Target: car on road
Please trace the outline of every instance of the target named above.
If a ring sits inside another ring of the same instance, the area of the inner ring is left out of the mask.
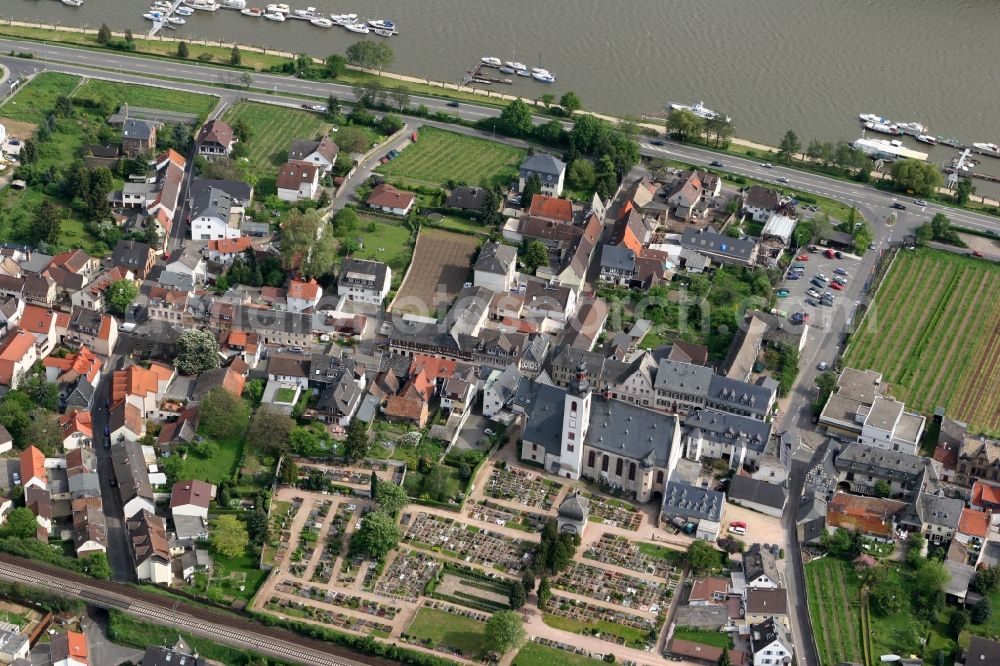
[[[454,108],[458,108],[459,106],[459,102],[455,101],[450,101],[445,104],[449,107]]]
[[[977,257],[981,258],[984,256],[982,252],[977,250],[975,250],[971,253],[973,257]]]
[[[659,139],[655,139],[650,142],[652,146],[664,146],[665,142]]]
[[[787,289],[779,289],[777,292],[777,296],[780,298],[788,297],[789,295],[789,290]]]
[[[823,371],[827,370],[829,366],[827,362],[820,362],[817,366],[817,370]]]
[[[807,294],[812,297],[815,298],[820,298],[821,294],[815,289],[811,288],[807,290]]]
[[[807,261],[809,260],[809,256],[806,252],[797,256],[796,259],[800,261]]]
[[[326,113],[328,108],[324,105],[317,104],[309,105],[309,110],[321,113]]]
[[[919,200],[914,200],[914,204],[918,206],[928,206],[927,202],[921,199],[917,199]]]
[[[870,250],[874,250],[876,249],[876,245],[873,241],[871,244],[870,242],[868,249]]]
[[[838,275],[844,276],[848,275],[848,273],[845,269],[841,267],[838,267],[834,269],[834,273]]]
[[[845,286],[841,284],[836,282],[833,282],[829,285],[831,289],[838,290],[842,290]]]
[[[109,436],[106,436],[104,442],[104,448],[106,449],[110,449],[111,445],[111,440]]]
[[[773,166],[771,163],[766,163],[762,164],[763,169],[764,168],[770,169],[774,167]]]
[[[714,160],[710,162],[710,166],[715,167],[721,168],[725,166],[724,165],[721,161],[715,160]]]
[[[890,206],[891,208],[901,210],[906,210],[906,206],[904,204],[897,202],[893,202]]]
[[[776,182],[787,184],[790,182],[788,178],[784,177],[780,177],[776,178]]]

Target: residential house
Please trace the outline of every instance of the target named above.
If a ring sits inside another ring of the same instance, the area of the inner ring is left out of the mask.
[[[145,423],[141,409],[130,403],[123,401],[111,404],[108,414],[109,437],[113,441],[120,441],[124,439],[137,440],[142,437],[145,432]]]
[[[195,479],[176,482],[173,486],[170,501],[170,508],[173,516],[193,516],[207,520],[209,506],[216,493],[216,486],[207,482]]]
[[[191,199],[191,211],[190,216],[191,238],[203,240],[234,239],[239,238],[242,234],[241,227],[245,211],[245,202],[235,198],[224,191],[213,188],[208,188],[203,190],[195,197]]]
[[[962,510],[955,536],[955,540],[965,545],[976,552],[987,540],[991,525],[991,514],[967,508]]]
[[[73,307],[81,307],[97,311],[104,311],[107,307],[107,301],[106,297],[107,291],[111,284],[123,280],[135,281],[135,274],[130,270],[116,266],[99,274],[83,288],[70,294],[70,301]]]
[[[539,323],[543,331],[559,331],[563,329],[573,316],[576,311],[577,303],[577,295],[574,290],[564,286],[535,281],[530,281],[527,286],[524,295],[524,315],[527,320]]]
[[[541,186],[541,193],[554,197],[559,197],[563,191],[566,169],[566,164],[552,155],[541,153],[536,153],[526,157],[519,168],[518,192],[523,191],[528,178],[532,176],[537,176]]]
[[[28,659],[30,647],[29,637],[21,632],[21,627],[17,624],[6,622],[0,622],[0,662],[11,664],[17,662],[17,666],[23,666],[32,662]]]
[[[145,509],[131,515],[126,512],[127,519],[126,523],[129,539],[132,545],[136,573],[139,581],[149,581],[156,584],[170,584],[172,579],[169,548],[164,521],[150,510]]]
[[[728,498],[729,502],[778,518],[782,516],[788,497],[786,488],[782,485],[771,483],[738,474],[732,480],[728,492]]]
[[[111,403],[116,404],[123,401],[140,410],[143,418],[150,418],[157,409],[160,401],[176,373],[175,368],[159,362],[152,362],[148,369],[136,364],[114,372],[111,394]]]
[[[155,263],[156,255],[152,247],[145,243],[129,240],[119,240],[112,255],[112,265],[132,273],[138,280],[145,280]]]
[[[781,666],[792,663],[794,656],[794,647],[786,631],[775,622],[773,618],[769,618],[761,622],[750,626],[753,661],[753,666]]]
[[[223,156],[228,156],[231,152],[234,145],[238,140],[235,136],[232,127],[220,119],[211,119],[201,127],[196,138],[197,153],[208,158]]]
[[[223,354],[227,354],[231,353],[236,355],[240,358],[251,368],[255,368],[258,364],[260,360],[261,345],[257,334],[252,332],[234,331],[229,331],[222,335],[220,342],[220,350]]]
[[[465,372],[457,374],[445,380],[440,396],[441,408],[452,414],[463,415],[473,404],[476,397],[477,382],[475,368],[469,368]]]
[[[777,260],[787,248],[791,245],[793,232],[797,221],[792,217],[780,214],[772,214],[768,218],[761,233],[761,253],[768,261],[768,265],[777,265]]]
[[[722,648],[677,638],[672,638],[669,643],[666,653],[677,661],[687,661],[710,666],[719,663],[723,653]],[[730,651],[730,659],[732,664],[732,651]]]
[[[288,162],[304,162],[316,166],[325,174],[329,174],[333,168],[339,152],[339,148],[328,135],[323,135],[319,140],[297,140],[292,142],[288,157]]]
[[[0,384],[15,390],[24,377],[39,358],[35,336],[29,332],[15,327],[0,341]]]
[[[751,267],[757,263],[759,250],[759,240],[751,237],[741,238],[732,238],[727,235],[718,233],[706,228],[697,229],[693,228],[685,228],[681,241],[681,247],[685,250],[698,253],[717,263],[736,266]]]
[[[391,269],[384,263],[375,261],[346,257],[342,263],[340,275],[338,279],[338,296],[345,297],[348,301],[365,303],[375,305],[381,305],[391,289]]]
[[[48,475],[45,464],[45,456],[35,445],[30,445],[19,454],[19,469],[21,481],[21,486],[26,490],[32,487],[36,487],[42,489],[47,489],[48,485]]]
[[[910,505],[905,502],[881,498],[856,496],[841,492],[836,492],[827,504],[826,525],[830,528],[843,528],[860,532],[865,535],[880,541],[889,542],[893,540],[899,522]]]
[[[244,372],[248,367],[239,359],[235,359],[227,366],[211,369],[202,373],[197,377],[192,394],[192,399],[200,402],[206,398],[209,393],[217,388],[221,388],[238,397],[242,395],[246,377]]]
[[[237,180],[216,179],[194,178],[190,183],[188,191],[189,200],[196,198],[209,188],[226,193],[233,198],[242,202],[245,207],[249,207],[253,200],[254,190],[253,186],[245,182]]]
[[[92,497],[84,497],[73,499],[71,503],[74,547],[77,557],[84,557],[88,555],[107,552],[108,544],[107,528],[102,499],[99,495]]]
[[[169,450],[172,445],[190,444],[195,440],[198,424],[198,409],[189,407],[183,410],[175,420],[164,423],[161,428],[157,441],[159,448],[163,450]]]
[[[474,274],[473,284],[478,287],[483,287],[497,293],[506,293],[515,287],[517,280],[517,248],[488,240],[481,249],[473,268]]]
[[[157,173],[154,185],[154,197],[146,205],[146,213],[156,222],[158,234],[162,237],[169,237],[175,216],[178,210],[179,199],[185,175],[186,162],[182,155],[170,148],[166,153],[158,156],[156,164]],[[145,274],[140,274],[136,271],[141,279],[145,279]]]
[[[57,294],[56,283],[46,271],[41,273],[26,273],[24,280],[23,298],[28,302],[49,306],[55,303]]]
[[[91,414],[87,411],[73,409],[67,412],[59,417],[63,449],[68,451],[92,444],[94,438]]]
[[[847,484],[851,492],[857,494],[876,495],[876,484],[881,481],[887,486],[890,498],[912,499],[922,492],[936,490],[940,476],[940,464],[923,456],[875,448],[856,442],[852,442],[842,446],[831,443],[831,451],[834,455],[833,466],[837,476],[828,484]]]
[[[964,666],[985,666],[993,664],[1000,664],[1000,642],[977,636],[971,636],[968,649],[964,650]]]
[[[995,504],[1000,506],[1000,489],[994,488],[1000,485],[1000,441],[982,436],[966,435],[958,448],[955,483],[966,488],[979,488],[978,497],[987,508]],[[974,489],[973,500],[977,500],[977,494]]]
[[[749,624],[760,624],[772,618],[780,627],[786,633],[790,631],[790,626],[788,614],[788,605],[787,592],[784,588],[770,589],[752,589],[745,590],[745,622]]]
[[[490,192],[486,189],[478,187],[462,186],[455,186],[448,195],[445,200],[446,207],[468,212],[481,212],[489,200]]]
[[[314,409],[306,415],[328,423],[333,423],[346,428],[360,407],[365,394],[366,377],[363,373],[357,379],[348,367],[342,367],[335,377],[319,390],[319,396]]]
[[[602,246],[600,264],[600,280],[611,285],[629,287],[635,277],[637,253],[625,245],[609,245]]]
[[[263,344],[287,347],[307,347],[313,342],[313,314],[277,311],[270,308],[258,307],[250,305],[241,305],[236,307],[231,318],[231,329],[238,331],[256,333]]]
[[[975,481],[972,488],[970,503],[972,507],[980,511],[995,513],[1000,509],[1000,486],[993,485],[979,481]]]
[[[684,171],[679,174],[665,194],[671,216],[690,222],[693,217],[700,217],[698,207],[706,198],[711,199],[718,195],[721,190],[721,183],[717,176],[699,171]]]
[[[400,190],[391,185],[383,183],[374,187],[366,201],[366,205],[370,208],[395,215],[404,216],[408,215],[415,202],[415,195],[411,192]]]
[[[524,378],[516,364],[508,365],[504,370],[492,370],[484,385],[483,396],[483,416],[489,419],[496,419],[502,411],[511,408],[519,387]]]
[[[688,605],[705,605],[725,603],[731,590],[730,582],[728,579],[719,577],[695,577],[692,582],[687,601]]]
[[[747,383],[752,374],[763,346],[763,337],[768,325],[761,319],[751,315],[741,325],[736,337],[731,344],[727,357],[720,368],[726,377]]]
[[[24,494],[25,506],[36,516],[36,538],[46,543],[52,531],[53,507],[53,499],[50,490],[33,485],[25,487]]]
[[[122,125],[122,153],[129,158],[135,158],[152,152],[156,149],[157,129],[156,124],[150,121],[131,118],[127,118]]]
[[[0,423],[0,454],[9,453],[13,447],[13,439],[8,430]]]
[[[298,279],[292,279],[289,283],[287,294],[287,303],[288,311],[292,313],[297,313],[312,312],[314,307],[318,304],[322,297],[323,291],[314,278],[306,279],[300,278]]]
[[[113,443],[111,450],[111,455],[114,474],[118,484],[118,491],[126,518],[131,518],[144,511],[152,513],[155,509],[155,503],[154,496],[141,446],[136,441],[130,440]]]
[[[300,200],[313,200],[317,198],[320,188],[319,179],[321,168],[313,164],[301,161],[288,161],[279,170],[276,182],[277,194],[281,200],[293,203]]]
[[[725,498],[723,493],[677,481],[670,481],[665,488],[660,509],[659,522],[664,525],[678,518],[686,522],[692,522],[696,524],[695,538],[713,541],[717,540],[721,527],[721,519]]]
[[[205,249],[208,260],[224,266],[229,266],[238,257],[243,257],[248,250],[253,252],[251,238],[248,236],[238,236],[240,237],[226,238],[209,241]]]
[[[58,341],[56,326],[57,316],[52,310],[35,305],[26,305],[20,321],[21,328],[35,336],[37,353],[39,357],[43,359],[51,354]]]
[[[89,666],[89,652],[86,635],[75,631],[65,631],[51,636],[50,641],[49,657],[53,666]]]
[[[964,506],[964,500],[925,493],[921,493],[908,507],[907,511],[900,518],[899,523],[906,528],[912,530],[918,530],[932,543],[939,543],[946,542],[952,539],[958,529]]]
[[[427,402],[419,397],[400,396],[389,396],[383,411],[383,415],[388,421],[412,425],[421,428],[425,426],[429,415]]]
[[[275,354],[271,356],[268,365],[268,382],[277,382],[283,384],[293,384],[302,389],[308,388],[310,376],[310,357],[302,354],[288,353],[290,354]]]
[[[685,449],[685,457],[699,462],[703,459],[728,461],[730,467],[738,471],[748,464],[756,464],[761,458],[772,434],[772,424],[762,420],[712,409],[695,408],[689,412],[684,420],[684,434],[682,439]]]
[[[743,576],[746,589],[777,589],[782,587],[782,579],[776,563],[776,557],[767,549],[762,548],[760,544],[755,543],[746,550],[743,555]]]
[[[74,500],[80,499],[101,498],[101,489],[97,466],[97,456],[94,449],[89,446],[81,446],[81,447],[68,451],[65,458],[67,483],[70,495]]]
[[[159,283],[163,288],[169,287],[186,291],[191,291],[195,285],[201,285],[205,283],[208,277],[208,265],[203,252],[190,244],[171,254],[159,279]],[[209,246],[213,243],[230,243],[235,241],[229,240],[209,241]]]
[[[781,194],[776,190],[759,186],[752,186],[744,194],[742,207],[744,215],[748,215],[757,223],[766,223],[770,216],[778,212],[781,202]]]

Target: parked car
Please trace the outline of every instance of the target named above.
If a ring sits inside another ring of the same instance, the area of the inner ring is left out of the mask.
[[[488,436],[492,436],[496,434],[494,430],[490,428],[485,428],[484,433]]]
[[[830,249],[826,249],[824,253],[827,258],[834,259],[835,255],[834,251]]]
[[[800,273],[796,272],[792,271],[794,272],[788,272],[790,273],[786,276],[786,280],[792,281],[796,281],[800,279],[801,279],[802,275]]]
[[[868,247],[869,250],[875,250],[876,248],[876,244],[873,242],[871,242]]]
[[[808,253],[816,253],[819,251],[817,247],[812,245],[807,248]]]
[[[840,267],[838,267],[834,269],[834,273],[844,276],[848,275],[848,273],[845,268]]]
[[[812,297],[815,298],[820,298],[821,294],[815,289],[811,288],[807,290],[807,294]]]
[[[817,366],[817,370],[823,371],[827,370],[829,366],[827,362],[820,362]]]
[[[804,253],[797,256],[796,259],[800,261],[808,261],[809,257],[808,253]]]
[[[845,287],[841,284],[836,282],[833,282],[829,285],[831,289],[837,290],[841,290]]]
[[[788,297],[789,295],[789,290],[787,289],[779,289],[777,292],[777,296],[780,298]]]
[[[843,257],[843,255],[841,251],[835,251],[834,253],[834,257],[837,259],[842,259]]]
[[[815,277],[820,280],[824,282],[828,282],[829,278],[824,273],[820,272],[821,273],[817,273]]]
[[[901,210],[906,210],[906,206],[904,204],[897,202],[893,202],[890,206],[891,208]]]
[[[810,284],[811,284],[818,288],[822,289],[826,287],[826,283],[823,281],[815,277],[810,280]]]
[[[841,285],[842,286],[846,286],[847,282],[847,278],[846,278],[842,276],[836,276],[833,280],[833,282]]]
[[[324,105],[317,104],[313,104],[309,106],[310,110],[315,112],[324,113],[327,111],[327,107]]]

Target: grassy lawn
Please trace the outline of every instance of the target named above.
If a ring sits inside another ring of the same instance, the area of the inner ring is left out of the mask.
[[[419,142],[406,147],[398,157],[387,164],[381,166],[376,170],[394,180],[400,180],[407,184],[438,186],[452,180],[476,185],[483,181],[493,182],[497,177],[505,181],[513,177],[516,168],[526,154],[524,150],[486,140],[429,127],[422,127],[419,131]]]
[[[645,645],[648,640],[648,632],[640,629],[603,620],[591,623],[587,623],[546,613],[543,613],[543,620],[545,624],[554,628],[572,633],[581,634],[597,632],[612,635],[624,639],[627,643],[634,646]]]
[[[721,648],[725,647],[730,649],[734,649],[734,643],[729,634],[717,631],[713,631],[685,626],[678,626],[674,628],[673,638],[694,642]]]
[[[101,101],[110,100],[117,106],[128,104],[132,106],[194,114],[198,116],[199,121],[203,120],[215,106],[218,100],[213,96],[149,86],[117,83],[103,80],[90,79],[75,92],[75,97],[96,99]]]
[[[681,551],[652,544],[641,542],[635,542],[640,552],[647,555],[660,558],[671,561],[678,561],[684,558],[685,553]]]
[[[485,624],[471,619],[429,608],[420,608],[405,633],[420,639],[430,639],[435,644],[445,644],[462,652],[465,656],[477,659],[485,656],[488,650],[484,634]]]
[[[219,587],[230,597],[247,601],[251,599],[264,581],[267,574],[258,568],[256,558],[248,555],[238,558],[226,558],[217,553],[212,553],[214,569],[211,585]]]
[[[860,662],[864,651],[861,639],[861,628],[859,580],[848,562],[832,557],[827,557],[808,563],[805,568],[808,607],[813,627],[822,627],[823,631],[816,631],[816,639],[822,666],[831,666],[842,661]]]
[[[16,94],[0,107],[0,118],[8,118],[12,120],[27,122],[38,124],[45,120],[50,114],[58,97],[70,94],[78,85],[80,78],[72,75],[49,72],[42,72],[29,82],[21,87]]]
[[[392,288],[397,288],[401,282],[412,257],[413,247],[413,233],[406,227],[361,215],[361,222],[355,230],[342,234],[343,239],[360,239],[363,247],[351,255],[356,258],[373,260],[385,263],[392,269]]]
[[[529,642],[522,647],[512,662],[513,666],[593,666],[604,662],[592,659],[563,650]]]
[[[891,385],[893,396],[904,401],[909,409],[928,413],[940,405],[953,417],[970,423],[973,431],[1000,432],[1000,415],[997,399],[984,399],[983,396],[996,396],[1000,385],[1000,373],[993,364],[1000,355],[1000,266],[974,258],[926,249],[898,253],[869,311],[851,340],[846,357],[847,366],[877,369]]]
[[[291,403],[295,398],[296,393],[294,389],[288,388],[279,388],[275,394],[275,401],[285,403]]]
[[[486,234],[490,229],[476,221],[461,217],[447,215],[438,220],[432,220],[433,225],[461,233]]]
[[[182,468],[181,478],[190,479],[199,479],[218,485],[221,481],[231,479],[237,470],[243,452],[244,442],[240,440],[233,440],[229,441],[216,441],[219,450],[213,457],[203,458],[193,453],[189,453]]]

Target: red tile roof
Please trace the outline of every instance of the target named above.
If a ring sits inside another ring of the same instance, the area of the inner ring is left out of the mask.
[[[276,182],[276,187],[281,189],[298,190],[303,183],[312,183],[317,181],[319,170],[317,166],[307,162],[293,160],[285,163],[280,170]]]
[[[892,537],[894,518],[903,512],[907,507],[906,503],[894,500],[856,496],[837,492],[828,504],[827,521],[830,526],[859,530],[865,534]]]
[[[983,503],[1000,505],[1000,486],[995,486],[984,483],[980,481],[976,481],[973,486],[972,495],[972,504],[978,506],[984,505]]]
[[[24,359],[30,350],[34,348],[35,340],[34,336],[16,327],[15,332],[6,339],[0,352],[0,384],[9,385],[13,382],[16,364]]]
[[[37,334],[45,334],[49,333],[55,318],[55,314],[51,309],[42,307],[37,305],[27,305],[24,309],[20,323],[21,328]]]
[[[89,654],[87,640],[85,635],[81,633],[67,630],[66,634],[70,656],[77,661],[85,663],[89,663]]]
[[[959,523],[958,530],[960,533],[985,539],[989,531],[990,523],[990,515],[986,513],[972,509],[967,508],[962,511]]]
[[[62,437],[65,438],[76,432],[80,432],[89,438],[93,438],[92,418],[89,412],[81,410],[74,410],[64,415],[60,416],[59,420],[62,431]]]
[[[228,148],[231,144],[233,140],[233,130],[231,126],[221,120],[213,119],[204,124],[200,130],[197,139],[197,143],[203,143],[207,141],[218,143]]]
[[[400,190],[389,184],[380,184],[374,188],[366,201],[366,205],[387,208],[407,209],[415,200],[415,195],[409,191]]]
[[[248,236],[241,236],[234,239],[228,239],[210,240],[208,244],[209,251],[215,251],[224,254],[233,254],[243,252],[251,247],[251,238]]]
[[[202,508],[207,509],[212,498],[213,489],[213,485],[201,480],[190,480],[176,482],[172,489],[170,504],[171,509],[181,506],[192,505]]]
[[[319,291],[319,286],[314,278],[309,280],[292,280],[289,285],[287,293],[287,298],[294,298],[309,301],[313,301],[317,298]]]
[[[385,413],[387,417],[411,420],[418,422],[421,421],[426,403],[421,400],[408,398],[401,396],[392,396],[387,401],[385,409]]]
[[[22,484],[26,483],[33,478],[38,478],[47,481],[47,475],[45,467],[45,456],[36,446],[30,445],[20,453],[20,470]]]
[[[573,213],[572,204],[569,200],[556,198],[541,194],[535,194],[532,198],[528,213],[532,216],[568,222],[573,221]]]

